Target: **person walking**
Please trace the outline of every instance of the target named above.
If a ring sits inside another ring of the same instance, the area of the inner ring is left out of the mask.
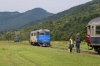
[[[76,43],[76,52],[79,53],[80,53],[80,44],[81,42],[79,38],[77,38]]]

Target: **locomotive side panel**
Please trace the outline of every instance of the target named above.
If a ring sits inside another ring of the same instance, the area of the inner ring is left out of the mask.
[[[33,44],[37,43],[37,31],[32,31],[30,34],[30,43]]]

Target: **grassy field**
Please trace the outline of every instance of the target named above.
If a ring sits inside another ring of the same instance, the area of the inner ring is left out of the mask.
[[[52,47],[54,48],[46,47],[42,47],[34,46],[30,45],[27,41],[20,42],[4,41],[0,41],[0,66],[100,66],[100,58],[99,56],[95,56],[88,54],[82,53],[78,54],[80,53],[74,53],[76,52],[71,53],[67,51],[67,42],[63,41],[64,42],[52,41],[51,43],[51,47]],[[81,50],[89,51],[86,49],[88,48],[86,44],[84,43],[83,42],[81,46]],[[63,49],[58,49],[61,48]],[[75,51],[75,48],[74,49]]]

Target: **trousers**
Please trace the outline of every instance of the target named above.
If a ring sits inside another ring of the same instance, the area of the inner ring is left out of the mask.
[[[73,45],[71,43],[70,46],[70,52],[72,52]]]
[[[76,52],[79,53],[80,53],[80,45],[76,45]]]

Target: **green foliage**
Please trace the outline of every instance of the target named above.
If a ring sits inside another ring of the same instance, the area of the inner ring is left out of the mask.
[[[22,28],[21,27],[22,32],[21,30],[21,36],[23,40],[29,40],[29,36],[28,36],[30,31],[34,31],[32,30],[37,29],[45,28],[50,30],[51,32],[51,40],[56,40],[56,41],[60,40],[64,40],[63,41],[68,39],[69,36],[72,36],[74,40],[78,37],[82,40],[85,40],[86,34],[86,29],[85,29],[89,21],[97,17],[100,17],[100,1],[98,0],[93,0],[93,1],[77,6],[73,7],[68,10],[66,10],[57,14],[55,14],[46,18],[41,19],[36,21],[34,21],[30,23],[29,23]],[[5,36],[7,35],[2,35]],[[5,32],[4,34],[6,34]]]
[[[17,29],[23,26],[32,21],[36,21],[36,20],[44,18],[44,17],[52,15],[53,14],[49,13],[41,8],[37,8],[30,10],[23,13],[15,12],[0,12],[0,16],[1,14],[0,19],[0,31],[4,31],[10,29]]]

